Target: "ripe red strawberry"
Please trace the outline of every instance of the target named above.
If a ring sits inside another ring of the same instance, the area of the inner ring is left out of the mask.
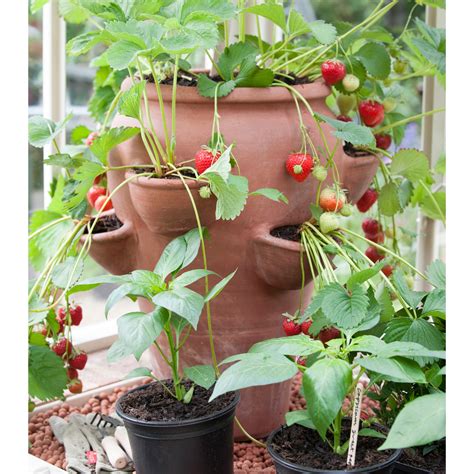
[[[111,199],[110,198],[107,202],[107,197],[105,196],[99,196],[96,200],[94,204],[95,209],[100,212],[101,211],[107,211],[113,209],[113,204]],[[105,207],[102,209],[104,205],[105,203]]]
[[[384,232],[382,231],[380,231],[375,234],[366,234],[365,237],[372,242],[380,244],[384,242],[385,238]]]
[[[335,60],[328,60],[323,62],[321,66],[321,70],[322,76],[325,81],[328,85],[333,85],[340,81],[344,78],[346,74],[346,70],[345,65],[341,61]]]
[[[57,312],[56,319],[56,321],[60,324],[64,324],[64,323],[66,319],[66,310],[64,307],[60,307]]]
[[[296,335],[300,333],[302,329],[300,325],[293,320],[289,319],[290,318],[285,318],[283,321],[283,329],[285,333],[287,336],[291,336]]]
[[[88,357],[86,353],[82,352],[78,354],[74,357],[75,358],[70,359],[69,363],[70,367],[71,367],[78,370],[83,370],[87,362]]]
[[[78,378],[78,372],[75,368],[69,367],[67,369],[67,376],[69,380],[73,380]]]
[[[325,344],[331,340],[334,339],[339,338],[341,334],[339,330],[337,328],[333,327],[329,327],[320,331],[318,335],[318,339]]]
[[[382,268],[382,272],[383,272],[385,276],[389,277],[392,273],[393,271],[393,267],[390,265],[386,265]]]
[[[345,122],[351,122],[353,121],[351,117],[344,115],[338,115],[337,118],[337,120]]]
[[[378,195],[377,191],[373,188],[369,188],[363,195],[359,200],[356,205],[360,212],[367,212],[377,200],[378,196]]]
[[[375,263],[383,259],[385,257],[384,256],[380,254],[376,248],[372,246],[370,246],[366,249],[365,254],[373,263]]]
[[[201,149],[195,155],[195,166],[198,173],[201,174],[205,171],[216,161],[221,157],[221,153],[217,151],[214,156],[211,150]]]
[[[104,174],[100,174],[102,175],[96,176],[96,178],[94,180],[93,184],[95,185],[99,185],[106,175]]]
[[[71,318],[71,324],[74,326],[78,326],[81,322],[83,317],[82,308],[82,307],[78,305],[76,306],[71,306],[69,309],[70,314]]]
[[[312,320],[311,319],[304,321],[301,325],[301,330],[303,334],[309,335],[309,330],[312,324]]]
[[[69,341],[65,338],[63,338],[53,345],[52,349],[57,355],[61,357],[65,354],[67,353],[68,357],[72,352],[72,345],[70,341]]]
[[[319,202],[320,207],[325,211],[334,212],[339,210],[343,207],[346,202],[345,196],[343,192],[339,190],[338,192],[331,188],[326,188],[321,191]]]
[[[314,164],[312,156],[308,154],[298,153],[294,153],[289,155],[286,161],[286,169],[289,175],[299,182],[303,182],[310,174]]]
[[[297,358],[296,356],[295,363],[297,363],[299,365],[304,366],[305,368],[306,364],[306,359],[304,357],[298,356]]]
[[[92,186],[87,193],[87,199],[89,203],[93,208],[94,206],[96,201],[98,197],[106,195],[107,191],[104,187],[98,186]]]
[[[378,233],[381,229],[379,222],[375,219],[369,218],[367,218],[363,220],[362,225],[362,230],[363,230],[365,234],[373,234],[371,235]]]
[[[378,125],[383,121],[384,117],[384,108],[382,104],[376,101],[370,100],[366,100],[359,103],[359,113],[364,124],[370,127],[374,127]]]
[[[85,141],[85,145],[89,147],[92,146],[93,142],[98,138],[99,134],[98,132],[91,132]]]
[[[376,147],[381,149],[386,150],[390,147],[392,140],[390,135],[388,134],[375,134],[376,146]]]
[[[69,391],[74,394],[77,394],[82,393],[83,387],[82,381],[78,380],[76,382],[70,385],[69,386]]]

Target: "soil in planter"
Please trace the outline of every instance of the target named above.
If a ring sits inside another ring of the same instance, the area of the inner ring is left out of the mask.
[[[359,149],[355,147],[352,143],[346,142],[345,141],[343,148],[344,151],[346,155],[356,158],[361,157],[365,157],[371,155],[367,150]]]
[[[133,170],[132,170],[135,174],[148,173],[153,172],[153,168],[133,168]],[[180,172],[184,178],[196,178],[196,175],[190,170],[184,170]],[[179,176],[175,175],[170,175],[159,177],[156,175],[152,175],[151,178],[165,179],[172,180],[180,179]]]
[[[204,417],[222,411],[231,404],[235,398],[235,394],[229,393],[223,395],[214,400],[210,404],[208,401],[212,393],[212,389],[208,390],[195,385],[193,396],[191,402],[186,404],[178,401],[168,393],[160,383],[156,382],[141,390],[127,394],[120,402],[121,407],[124,413],[143,421],[175,421],[192,420]],[[183,383],[187,390],[191,387],[192,383],[188,381]],[[173,388],[171,381],[163,382],[171,389]]]
[[[433,472],[435,474],[446,474],[446,450],[445,439],[437,444],[437,448],[423,456],[422,448],[412,448],[404,450],[400,459],[399,462],[422,469]]]
[[[101,216],[92,231],[92,234],[97,234],[110,232],[115,231],[121,228],[123,224],[114,213],[111,215]],[[86,226],[85,234],[88,234],[88,230]]]
[[[270,230],[270,234],[274,237],[295,242],[300,242],[301,236],[299,230],[302,225],[287,225]]]
[[[272,447],[281,457],[290,462],[306,467],[330,470],[347,470],[346,455],[338,455],[332,452],[331,448],[321,440],[316,431],[299,425],[293,425],[279,432],[273,439]],[[369,437],[359,437],[357,447],[357,456],[355,468],[361,468],[382,463],[388,459],[394,452],[391,450],[378,452],[377,448],[384,442],[380,439]],[[350,431],[350,420],[344,420],[343,425],[343,432],[341,436],[342,441],[349,439]]]

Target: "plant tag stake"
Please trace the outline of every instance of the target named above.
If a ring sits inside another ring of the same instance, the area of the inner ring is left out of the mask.
[[[356,387],[354,393],[354,402],[350,436],[348,452],[347,459],[347,465],[353,467],[354,467],[355,463],[357,444],[359,428],[360,416],[361,410],[362,398],[364,387],[360,382]]]

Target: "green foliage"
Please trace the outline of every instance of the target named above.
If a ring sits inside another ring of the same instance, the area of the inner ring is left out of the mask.
[[[260,195],[265,197],[276,202],[281,202],[287,204],[289,203],[288,199],[283,193],[276,189],[272,188],[262,188],[257,190],[250,193],[250,195]]]
[[[54,122],[41,116],[31,116],[28,123],[28,136],[29,142],[32,146],[40,148],[49,144],[64,130],[68,122],[72,118],[72,114],[69,114],[65,119],[58,123],[54,123]]]
[[[197,385],[201,386],[207,390],[211,388],[214,384],[216,380],[216,376],[214,368],[210,365],[197,365],[190,367],[185,367],[184,372],[185,376]]]
[[[392,174],[402,176],[414,183],[422,179],[426,179],[429,175],[429,162],[427,157],[422,151],[411,149],[402,149],[393,155],[390,169]]]
[[[391,60],[389,55],[386,50],[385,46],[381,44],[373,42],[368,42],[357,51],[356,55],[370,75],[377,79],[384,79],[388,77],[391,71]]]
[[[250,353],[257,353],[280,354],[290,356],[307,356],[316,353],[321,352],[324,348],[323,344],[319,340],[315,340],[305,335],[300,334],[300,335],[286,337],[273,339],[268,340],[254,344],[249,350]]]
[[[52,350],[47,347],[35,345],[30,345],[28,359],[28,391],[30,396],[45,401],[52,400],[55,398],[62,397],[68,381],[63,361]]]
[[[398,186],[393,182],[389,182],[382,187],[379,194],[378,203],[379,209],[382,214],[386,216],[391,217],[398,213],[401,209],[401,205]]]

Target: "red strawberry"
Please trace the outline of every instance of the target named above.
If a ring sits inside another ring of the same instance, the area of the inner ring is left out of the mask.
[[[100,186],[92,186],[87,193],[87,199],[89,203],[93,208],[94,206],[96,201],[98,197],[103,196],[105,196],[107,192],[105,188]]]
[[[382,272],[383,272],[385,276],[389,277],[392,273],[393,271],[393,267],[390,265],[386,265],[382,268]]]
[[[85,141],[85,145],[89,147],[92,146],[93,142],[98,138],[99,134],[98,132],[91,132]]]
[[[333,212],[339,210],[343,207],[346,202],[345,194],[341,191],[337,192],[333,189],[329,188],[326,188],[321,191],[319,202],[320,207],[325,211]]]
[[[379,222],[375,219],[369,218],[367,218],[363,220],[362,225],[362,230],[367,234],[373,234],[371,235],[378,233],[381,229]]]
[[[366,100],[359,103],[359,113],[364,124],[370,127],[374,127],[378,125],[383,121],[384,117],[384,110],[383,105],[376,101],[370,100]]]
[[[295,363],[297,363],[299,365],[304,366],[305,368],[306,364],[306,359],[300,356],[298,356],[297,358],[296,356]]]
[[[294,153],[289,155],[286,161],[286,169],[289,175],[299,182],[303,182],[309,175],[313,167],[313,160],[312,156],[308,154],[298,153]]]
[[[329,327],[320,331],[318,335],[318,339],[325,344],[331,340],[334,339],[339,338],[341,333],[340,332],[337,328],[333,327]]]
[[[48,328],[46,326],[41,329],[41,334],[46,337],[48,336],[49,332]]]
[[[195,158],[195,166],[198,173],[201,174],[205,171],[216,161],[221,157],[221,153],[217,151],[214,155],[210,150],[202,149],[196,153]]]
[[[66,310],[64,307],[60,307],[57,312],[56,319],[56,321],[60,324],[64,324],[64,323],[66,319]]]
[[[107,211],[113,209],[113,204],[111,199],[110,198],[107,202],[107,196],[99,196],[96,200],[94,204],[95,209],[100,212],[101,211]],[[105,203],[105,207],[102,209],[104,205]]]
[[[78,305],[76,306],[71,306],[69,309],[70,314],[71,318],[71,323],[73,326],[77,326],[81,323],[83,316],[82,311],[82,307]]]
[[[337,118],[337,120],[345,122],[351,122],[353,121],[351,117],[344,115],[338,115]]]
[[[283,322],[283,329],[285,333],[287,336],[291,336],[296,335],[300,333],[302,329],[300,325],[293,320],[286,318],[285,318]]]
[[[384,258],[383,255],[381,255],[375,247],[371,246],[370,246],[366,249],[365,254],[372,262],[376,263],[376,262],[381,260]]]
[[[78,372],[75,368],[69,367],[67,369],[67,376],[69,380],[73,380],[78,378]]]
[[[78,380],[76,382],[70,385],[69,386],[69,391],[74,394],[78,394],[82,392],[83,388],[83,386],[82,381]]]
[[[93,184],[95,185],[99,185],[106,175],[104,174],[100,174],[102,175],[96,176],[96,178],[94,180]]]
[[[369,188],[363,195],[359,200],[356,205],[360,212],[367,212],[377,200],[378,196],[378,194],[376,190],[372,188]]]
[[[346,74],[346,70],[345,65],[341,61],[335,60],[328,60],[323,62],[321,66],[321,71],[323,78],[328,85],[333,85],[340,81],[344,78]]]
[[[376,146],[376,147],[381,149],[386,150],[390,147],[392,140],[390,135],[388,134],[375,134]]]
[[[308,320],[307,320],[301,324],[301,330],[304,334],[309,335],[309,330],[312,324],[312,320],[310,319]]]
[[[69,341],[65,338],[63,338],[53,345],[52,349],[57,355],[61,357],[65,354],[67,353],[68,357],[72,352],[72,345],[70,341]]]
[[[366,234],[365,237],[372,242],[380,244],[384,242],[385,238],[384,232],[382,231],[380,231],[375,234]]]
[[[86,353],[82,352],[73,357],[69,362],[70,367],[71,367],[78,370],[83,370],[87,362],[88,357]]]

